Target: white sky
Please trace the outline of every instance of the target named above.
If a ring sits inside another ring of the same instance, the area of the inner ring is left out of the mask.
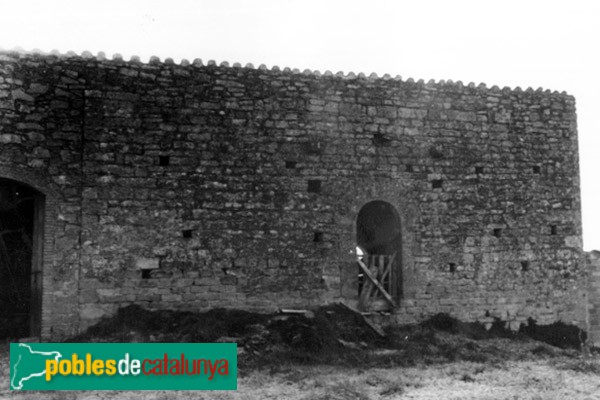
[[[565,91],[575,96],[577,101],[583,208],[584,246],[586,250],[600,249],[600,181],[595,174],[600,172],[600,118],[594,117],[600,109],[600,3],[590,0],[505,0],[501,1],[469,0],[344,0],[169,0],[12,0],[0,0],[2,16],[0,26],[0,47],[6,49],[18,46],[26,50],[44,50],[105,52],[109,56],[118,52],[127,59],[134,54],[145,60],[153,55],[178,61],[183,58],[248,63],[303,69],[388,74],[417,79],[448,79],[510,87],[520,86]]]

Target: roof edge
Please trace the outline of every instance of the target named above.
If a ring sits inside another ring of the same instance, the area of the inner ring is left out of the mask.
[[[494,93],[508,92],[523,93],[543,93],[549,95],[573,97],[565,91],[554,91],[540,87],[536,89],[529,87],[523,89],[519,86],[512,88],[508,86],[501,88],[496,85],[490,87],[484,83],[478,83],[470,82],[466,85],[461,81],[446,80],[442,79],[437,81],[431,79],[426,82],[422,79],[416,80],[412,78],[403,79],[400,75],[392,76],[388,74],[380,76],[374,72],[370,74],[339,71],[335,73],[329,70],[322,72],[308,69],[300,70],[296,68],[292,69],[287,67],[283,69],[276,65],[269,68],[263,63],[256,67],[251,63],[243,64],[236,62],[232,64],[226,61],[218,62],[211,59],[205,63],[199,58],[192,60],[183,59],[177,64],[171,57],[163,60],[156,56],[151,56],[147,62],[142,62],[139,56],[131,56],[129,60],[125,60],[121,54],[115,53],[109,59],[104,52],[99,52],[95,55],[88,51],[84,51],[79,54],[73,51],[62,53],[57,50],[47,52],[39,49],[25,50],[19,47],[7,50],[0,47],[0,61],[6,61],[8,57],[38,56],[55,57],[59,59],[91,59],[100,62],[111,62],[144,65],[163,65],[167,66],[240,68],[274,72],[281,72],[299,75],[305,75],[317,77],[335,77],[347,80],[353,80],[357,79],[366,81],[389,80],[410,83],[414,83],[430,87],[447,85],[459,88],[466,87],[490,91]]]

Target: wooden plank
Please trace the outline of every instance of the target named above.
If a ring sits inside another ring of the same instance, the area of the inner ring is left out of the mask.
[[[388,266],[387,270],[389,273],[388,283],[389,287],[389,292],[393,298],[397,298],[397,296],[394,283],[394,279],[393,262],[395,256],[395,252],[391,257]]]
[[[347,309],[361,316],[364,322],[375,332],[379,335],[379,336],[384,337],[386,336],[385,332],[378,326],[368,319],[368,317],[361,312],[343,303],[338,303],[340,304]]]
[[[386,263],[386,267],[385,269],[388,274],[389,272],[388,289],[388,294],[389,292],[394,299],[396,297],[395,288],[393,277],[393,262],[395,258],[396,254],[395,252],[394,254],[389,257],[389,261]],[[382,280],[384,280],[383,277]]]
[[[285,314],[304,314],[308,312],[308,310],[302,309],[279,309],[279,312]]]
[[[357,306],[359,310],[366,310],[368,297],[372,286],[371,282],[364,277],[363,276],[363,281],[361,289],[359,294],[359,298]],[[367,257],[368,260],[368,256],[364,256]]]
[[[386,264],[384,259],[384,261],[380,282],[385,282],[385,280],[390,273],[391,272],[391,268],[388,267],[390,266]]]
[[[367,306],[367,302],[370,291],[372,286],[371,282],[365,279],[362,286],[361,292],[359,297],[358,308],[362,310],[365,310]]]
[[[370,272],[376,276],[377,277],[378,270],[378,266],[376,264],[375,259],[373,255],[369,255],[368,261],[369,259],[368,267]],[[366,306],[368,307],[371,302],[371,298],[377,293],[377,288],[370,282],[372,281],[368,281],[369,283],[369,289],[367,293]]]
[[[363,319],[366,324],[381,337],[385,337],[386,335],[384,331],[378,326],[368,319],[368,317],[363,315]]]
[[[390,269],[391,273],[390,278],[390,284],[392,288],[393,297],[395,298],[399,298],[397,279],[398,279],[397,274],[398,270],[396,269],[395,268],[395,260],[397,253],[395,252],[392,257],[390,261]]]
[[[367,310],[372,302],[372,297],[377,293],[377,289],[370,280],[367,281],[368,285],[367,284],[368,289],[366,295],[364,307]],[[369,270],[373,274],[377,275],[378,271],[378,267],[375,261],[375,256],[372,255],[368,255],[368,263],[367,265]]]
[[[385,261],[388,256],[379,254],[372,256],[372,267],[369,269],[374,278],[376,278],[383,288],[387,290],[386,285],[385,279],[387,275],[387,271],[385,269]],[[370,303],[369,301],[369,309],[374,309],[380,311],[383,307],[379,304],[375,305],[378,300],[383,298],[380,294],[375,285],[371,284],[371,291],[369,294]],[[390,293],[388,290],[388,295]],[[386,301],[385,299],[382,300]]]
[[[381,284],[387,291],[389,295],[390,294],[393,299],[394,297],[392,291],[392,286],[389,281],[390,280],[386,281],[387,276],[392,273],[392,269],[391,264],[395,256],[395,254],[391,256],[387,255],[379,256],[373,256],[380,261],[379,262],[377,269],[379,273],[375,276]],[[387,259],[390,259],[390,262],[386,262]],[[386,289],[386,282],[388,287]]]
[[[396,307],[396,305],[393,299],[389,294],[381,285],[375,277],[373,277],[371,273],[367,267],[362,261],[363,260],[357,259],[358,263],[364,273],[369,279],[381,293],[388,302],[394,307]]]

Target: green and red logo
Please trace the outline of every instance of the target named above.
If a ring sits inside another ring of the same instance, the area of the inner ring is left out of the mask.
[[[233,343],[10,343],[10,390],[237,390],[237,345]]]

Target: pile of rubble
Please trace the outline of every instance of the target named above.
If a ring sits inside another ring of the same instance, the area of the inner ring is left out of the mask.
[[[263,314],[231,309],[215,309],[202,313],[165,310],[149,311],[134,305],[120,309],[113,317],[104,319],[81,334],[66,341],[99,342],[235,342],[238,346],[238,364],[243,365],[276,365],[287,362],[363,365],[414,365],[420,363],[434,363],[461,360],[480,362],[556,355],[564,353],[565,349],[572,352],[580,349],[585,340],[585,333],[576,327],[559,324],[536,326],[534,320],[520,332],[511,332],[500,320],[487,331],[481,324],[461,322],[441,313],[419,324],[389,327],[384,330],[374,324],[361,313],[343,304],[332,304],[311,310],[281,310],[277,313]]]

